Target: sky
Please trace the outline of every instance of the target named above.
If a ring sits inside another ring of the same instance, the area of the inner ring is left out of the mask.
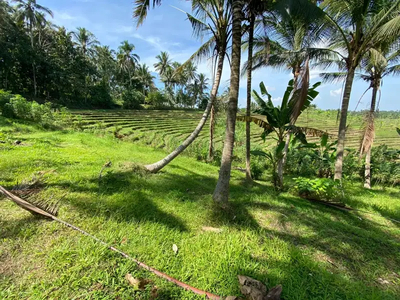
[[[135,45],[137,53],[140,57],[141,63],[146,63],[154,73],[153,65],[156,61],[156,56],[162,51],[168,51],[172,60],[183,63],[201,46],[201,41],[192,36],[191,26],[185,14],[177,8],[187,12],[191,10],[191,1],[179,0],[172,0],[164,1],[160,7],[150,10],[143,25],[137,28],[132,17],[132,13],[134,0],[39,0],[38,3],[51,9],[54,14],[53,24],[64,26],[71,31],[79,27],[84,27],[93,33],[103,45],[109,45],[116,50],[122,41],[127,40]],[[265,68],[254,72],[252,81],[253,89],[259,90],[259,83],[263,81],[276,104],[279,104],[288,82],[292,77],[289,71],[280,71],[270,68]],[[400,89],[400,78],[386,77],[383,82],[381,102],[379,106],[380,110],[400,110],[400,101],[399,97]],[[317,89],[320,93],[314,103],[321,109],[339,109],[343,83],[338,84],[323,84]],[[356,81],[353,87],[349,110],[354,110],[361,96],[368,87],[368,84],[362,81]],[[246,99],[246,78],[242,76],[240,84],[239,107],[245,107]],[[225,63],[221,84],[219,91],[221,94],[229,84],[229,65]],[[198,71],[206,74],[211,79],[211,65],[209,61],[204,61],[198,65]],[[371,90],[361,100],[358,109],[368,109],[371,96]],[[322,70],[312,69],[311,74],[311,84],[321,80],[318,75]],[[242,57],[242,61],[248,60],[245,52]],[[157,85],[163,87],[158,79]]]

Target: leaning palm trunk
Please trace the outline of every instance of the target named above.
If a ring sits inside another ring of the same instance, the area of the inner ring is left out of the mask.
[[[240,76],[241,44],[241,32],[242,6],[241,1],[233,1],[233,13],[232,36],[232,49],[231,66],[230,89],[229,99],[227,111],[227,116],[225,138],[218,181],[213,194],[213,200],[220,203],[227,204],[229,197],[229,185],[231,174],[231,167],[233,154],[235,135],[236,116],[237,112],[239,90]]]
[[[377,93],[379,88],[380,82],[375,82],[373,88],[372,97],[370,109],[366,121],[366,126],[362,143],[360,153],[366,152],[365,165],[365,170],[364,187],[370,189],[371,187],[371,151],[374,139],[375,132],[374,123],[375,112]]]
[[[214,156],[214,140],[215,122],[215,104],[214,102],[211,109],[210,120],[210,130],[209,135],[210,133],[209,143],[209,147],[208,160],[211,161],[213,160]]]
[[[351,66],[347,74],[344,92],[342,102],[339,127],[338,136],[337,153],[335,165],[335,171],[334,180],[341,180],[342,176],[343,161],[344,153],[345,139],[346,133],[347,115],[350,97],[354,78],[355,73],[355,69]]]
[[[178,147],[172,152],[163,159],[155,163],[144,166],[148,171],[152,173],[156,173],[163,168],[168,164],[176,157],[186,149],[197,137],[201,131],[205,124],[210,113],[212,107],[215,101],[218,90],[220,83],[223,67],[224,53],[220,53],[218,57],[218,63],[217,70],[213,86],[211,92],[210,96],[210,100],[206,108],[200,121],[195,129],[187,139]]]
[[[251,84],[252,76],[253,54],[253,50],[254,28],[255,18],[253,13],[250,18],[249,30],[248,51],[248,55],[247,78],[247,92],[246,121],[246,178],[248,181],[252,181],[251,175],[251,171],[250,158],[251,160],[250,151],[251,151],[250,147],[250,119],[249,121],[251,106]]]

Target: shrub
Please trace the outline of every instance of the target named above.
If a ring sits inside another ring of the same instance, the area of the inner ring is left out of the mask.
[[[126,109],[139,109],[141,108],[141,104],[144,102],[145,98],[145,96],[141,92],[134,90],[125,90],[122,94],[123,108]]]
[[[89,93],[90,101],[91,105],[97,108],[113,108],[115,105],[112,98],[108,87],[101,84],[99,85],[95,85],[90,87]]]
[[[0,89],[0,110],[3,110],[5,105],[9,103],[10,99],[14,96],[11,93]]]
[[[371,159],[371,177],[374,182],[379,184],[390,185],[400,185],[400,150],[390,150],[387,145],[380,145],[380,146],[372,148]]]
[[[162,107],[163,106],[168,102],[164,94],[158,91],[149,92],[145,100],[147,104],[154,106],[156,108]]]
[[[320,178],[312,179],[301,177],[297,177],[299,178],[295,178],[295,189],[299,196],[309,199],[321,200],[330,201],[340,200],[342,197],[340,182],[339,181],[335,181],[331,179],[325,178]]]

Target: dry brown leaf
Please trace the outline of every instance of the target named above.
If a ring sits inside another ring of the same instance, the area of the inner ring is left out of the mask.
[[[144,290],[148,284],[149,285],[151,282],[151,280],[139,278],[135,278],[129,273],[125,275],[125,279],[133,286],[134,290]]]
[[[248,299],[255,300],[264,300],[267,294],[267,290],[265,285],[259,281],[249,277],[240,275],[238,276],[240,288],[241,293],[247,297]]]

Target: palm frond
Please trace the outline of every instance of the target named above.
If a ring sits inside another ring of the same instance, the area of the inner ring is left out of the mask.
[[[345,72],[333,72],[329,73],[320,73],[319,75],[324,83],[336,83],[341,82],[345,80],[347,76],[347,73]]]
[[[141,25],[147,16],[147,13],[151,6],[151,0],[135,0],[135,5],[133,13],[133,19],[136,20],[137,26],[138,27]],[[161,5],[161,0],[152,0],[152,5],[153,7]]]

